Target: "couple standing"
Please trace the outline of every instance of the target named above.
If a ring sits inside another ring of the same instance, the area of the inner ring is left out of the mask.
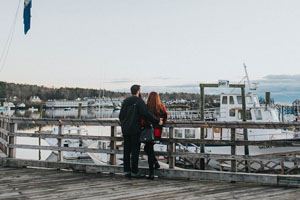
[[[162,132],[162,127],[163,123],[167,118],[167,113],[165,107],[161,102],[158,93],[152,91],[148,96],[146,104],[144,102],[141,97],[141,92],[140,85],[134,85],[130,88],[132,96],[125,99],[122,105],[119,117],[121,124],[124,142],[124,155],[123,159],[124,167],[124,173],[126,177],[139,177],[138,170],[138,163],[140,148],[140,134],[143,128],[153,125],[155,138],[158,140],[160,139]],[[149,179],[154,179],[154,168],[159,168],[159,165],[155,157],[154,150],[154,142],[147,142],[145,145],[144,150],[148,156],[149,172]]]

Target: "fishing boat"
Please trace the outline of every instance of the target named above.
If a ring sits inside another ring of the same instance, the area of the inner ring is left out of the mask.
[[[238,121],[242,121],[242,95],[230,92],[226,93],[221,93],[219,96],[220,107],[212,109],[210,107],[209,112],[205,112],[205,120],[222,121],[229,122]],[[273,104],[260,104],[258,97],[254,92],[258,86],[252,88],[245,66],[246,76],[248,81],[249,91],[245,96],[246,106],[246,117],[248,122],[279,122],[278,112]],[[269,140],[280,141],[289,141],[300,140],[300,131],[281,129],[247,129],[248,140],[257,141]],[[300,147],[278,146],[249,146],[249,155],[275,154],[283,154],[291,152],[300,151]],[[224,128],[205,128],[205,139],[216,140],[231,140],[231,130]],[[200,128],[174,128],[175,138],[181,138],[200,139]],[[213,154],[224,154],[231,155],[231,145],[205,145],[205,152]],[[184,148],[187,151],[195,153],[200,153],[200,146],[197,144],[193,144],[187,145],[177,144],[175,148],[180,149]],[[236,140],[244,140],[244,129],[236,129]],[[244,146],[236,146],[236,155],[245,155],[244,150]],[[163,129],[163,137],[168,135],[168,129]],[[216,162],[212,164],[216,167]],[[285,165],[289,165],[289,163],[285,163]]]

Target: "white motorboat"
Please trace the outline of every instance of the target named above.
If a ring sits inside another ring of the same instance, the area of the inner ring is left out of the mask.
[[[63,139],[62,142],[62,146],[65,147],[87,147],[91,145],[93,143],[95,143],[95,141],[91,140],[68,139]],[[77,152],[63,151],[63,158],[66,160],[78,159],[82,159],[89,158],[89,155],[86,153],[81,152]],[[63,130],[63,134],[82,135],[88,135],[88,133],[86,129],[79,127],[64,127]],[[57,139],[53,138],[46,138],[45,140],[49,145],[53,146],[57,146],[58,142]],[[51,132],[54,134],[58,134],[58,128],[53,128],[53,129]]]

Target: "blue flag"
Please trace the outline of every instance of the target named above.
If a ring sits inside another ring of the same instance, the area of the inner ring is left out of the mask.
[[[24,6],[23,17],[24,29],[24,33],[26,34],[30,28],[31,16],[31,10],[32,4],[32,0],[24,0]]]

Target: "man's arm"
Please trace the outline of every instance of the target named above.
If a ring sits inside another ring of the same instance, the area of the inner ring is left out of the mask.
[[[124,102],[121,107],[120,114],[119,112],[119,117],[120,123],[124,118]]]

